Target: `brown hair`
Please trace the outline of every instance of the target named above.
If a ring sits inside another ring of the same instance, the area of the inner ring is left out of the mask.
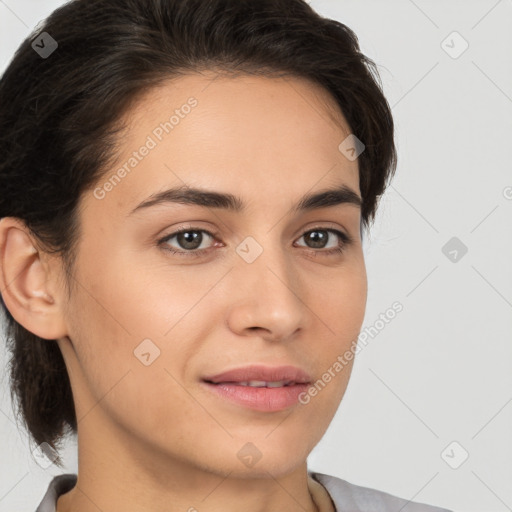
[[[374,219],[378,202],[396,168],[393,118],[374,62],[361,53],[356,34],[342,23],[320,16],[303,0],[74,0],[56,10],[21,44],[0,81],[0,217],[16,217],[22,220],[43,250],[60,255],[65,269],[71,275],[80,233],[77,208],[80,195],[94,187],[113,159],[122,116],[139,96],[166,79],[202,69],[211,69],[267,76],[280,73],[310,79],[328,91],[344,115],[354,135],[366,145],[358,159],[360,187],[363,201],[362,222],[366,228]],[[56,451],[67,430],[77,433],[77,422],[70,383],[64,361],[56,341],[40,339],[14,320],[2,299],[1,304],[6,320],[6,337],[11,356],[9,364],[12,399],[29,433],[38,445],[46,441]],[[54,52],[44,58],[32,45],[45,32],[59,44]],[[66,285],[70,294],[73,280],[68,278]],[[61,467],[61,458],[54,460]]]

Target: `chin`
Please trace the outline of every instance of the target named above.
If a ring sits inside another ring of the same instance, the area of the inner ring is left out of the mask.
[[[230,466],[227,470],[232,471],[231,476],[242,478],[268,478],[269,474],[276,478],[281,478],[291,473],[305,463],[309,452],[307,443],[302,442],[300,446],[290,440],[289,436],[280,436],[268,429],[263,436],[245,437],[241,440],[234,440],[224,454],[232,454],[225,462]],[[272,435],[276,438],[271,439]]]

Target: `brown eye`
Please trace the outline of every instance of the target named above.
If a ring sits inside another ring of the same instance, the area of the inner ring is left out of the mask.
[[[330,254],[343,251],[346,245],[348,245],[351,241],[350,237],[344,233],[338,230],[318,227],[308,231],[302,235],[306,242],[308,248],[313,249],[319,249],[318,253]],[[320,249],[325,249],[328,243],[333,237],[335,234],[338,239],[334,246],[328,247],[328,250],[321,251]]]
[[[304,235],[305,240],[309,242],[313,248],[324,248],[328,241],[329,237],[327,230],[314,230],[310,231]]]
[[[181,232],[176,235],[176,240],[181,247],[185,249],[191,250],[198,249],[201,244],[203,240],[203,234],[199,231],[187,231],[185,232]]]
[[[205,239],[204,233],[213,240],[215,235],[203,229],[183,228],[161,239],[158,243],[166,246],[165,248],[172,253],[187,256],[198,256],[209,249],[201,246]],[[173,246],[169,246],[169,241],[175,238],[179,248],[174,248]]]

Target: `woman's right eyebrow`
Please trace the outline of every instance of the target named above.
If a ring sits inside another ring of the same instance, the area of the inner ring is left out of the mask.
[[[221,192],[194,187],[183,186],[168,189],[153,194],[136,206],[128,215],[129,216],[139,211],[156,205],[167,204],[188,204],[211,208],[224,209],[239,213],[244,211],[246,207],[242,199],[230,193]],[[346,185],[332,189],[326,189],[305,195],[292,207],[291,212],[296,213],[346,204],[350,204],[362,208],[362,199],[355,191]]]

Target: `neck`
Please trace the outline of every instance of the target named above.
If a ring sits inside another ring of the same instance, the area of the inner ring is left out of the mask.
[[[103,509],[112,512],[175,512],[227,512],[244,510],[244,512],[264,512],[270,510],[279,510],[283,512],[321,512],[316,503],[319,491],[308,477],[306,462],[284,474],[275,475],[263,466],[259,470],[257,463],[250,471],[238,472],[231,470],[221,471],[199,466],[174,458],[145,446],[119,436],[104,443],[106,438],[95,432],[88,438],[83,431],[79,435],[79,458],[78,477],[76,486],[58,499],[56,512],[96,512]],[[83,451],[80,441],[88,448]]]

